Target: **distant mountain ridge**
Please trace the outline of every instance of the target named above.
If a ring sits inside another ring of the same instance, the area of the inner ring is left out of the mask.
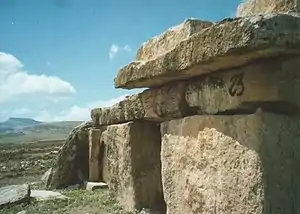
[[[35,119],[28,118],[24,118],[10,117],[9,119],[5,121],[0,123],[0,132],[12,132],[17,131],[26,127],[31,126],[37,125],[42,123],[42,122],[34,120]]]
[[[41,140],[50,139],[48,140],[55,139],[62,139],[66,138],[71,130],[83,121],[72,121],[50,122],[42,122],[29,118],[22,118],[12,117],[4,122],[0,122],[0,143],[10,143],[31,142],[35,142]]]

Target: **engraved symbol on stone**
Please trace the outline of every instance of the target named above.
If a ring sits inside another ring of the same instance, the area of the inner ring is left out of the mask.
[[[245,89],[245,87],[243,81],[244,73],[240,73],[235,75],[230,78],[230,83],[231,83],[228,91],[231,96],[241,96],[243,93]]]

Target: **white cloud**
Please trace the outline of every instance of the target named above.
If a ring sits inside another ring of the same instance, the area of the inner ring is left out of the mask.
[[[124,48],[125,51],[131,51],[133,50],[129,47],[131,46],[125,45]]]
[[[113,44],[110,46],[109,55],[110,60],[113,60],[116,56],[119,51],[125,51],[129,52],[133,49],[129,48],[131,47],[127,45],[124,46],[121,46],[117,44]]]
[[[112,61],[113,57],[114,59],[119,50],[119,46],[115,44],[112,44],[110,48],[109,55],[110,61],[111,59]]]
[[[102,100],[94,101],[85,106],[79,107],[81,106],[76,105],[72,106],[72,107],[65,111],[62,111],[57,114],[53,114],[49,112],[49,111],[45,109],[39,112],[39,113],[35,118],[36,120],[41,121],[47,122],[54,121],[85,121],[90,120],[90,113],[91,109],[99,107],[107,107],[112,105],[122,100],[127,96],[129,95],[125,94],[118,97],[108,100]]]
[[[10,54],[6,53],[0,52],[0,103],[11,99],[19,95],[39,93],[54,95],[59,97],[69,95],[75,93],[75,89],[70,83],[63,80],[56,76],[48,76],[43,74],[39,75],[34,74],[30,74],[24,69],[24,65],[14,56]]]

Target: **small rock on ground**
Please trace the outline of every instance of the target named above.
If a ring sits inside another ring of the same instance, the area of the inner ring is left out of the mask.
[[[163,214],[159,211],[156,211],[149,209],[144,208],[138,213],[141,214]]]
[[[67,197],[58,192],[42,190],[32,190],[31,193],[30,197],[35,199],[39,201],[49,200],[60,199],[67,199]]]
[[[24,202],[28,202],[30,198],[30,186],[27,184],[23,184],[21,185],[13,185],[7,186],[0,188],[0,207],[2,207],[9,204],[19,203]]]
[[[104,189],[108,188],[108,185],[106,183],[102,182],[86,182],[86,190],[92,191],[98,189]]]

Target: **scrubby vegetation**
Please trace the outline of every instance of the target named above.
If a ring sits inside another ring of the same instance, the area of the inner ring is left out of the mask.
[[[50,142],[44,141],[39,143],[11,144],[0,144],[0,187],[12,184],[20,184],[27,183],[31,184],[31,189],[45,189],[44,185],[41,183],[40,179],[42,175],[51,165],[52,160],[56,155],[62,143],[61,141],[52,141]],[[15,205],[3,208],[0,212],[2,214],[15,214],[23,210],[27,210],[27,214],[62,214],[66,213],[79,214],[130,214],[127,212],[123,211],[119,205],[107,190],[103,190],[87,191],[79,187],[66,189],[60,191],[69,198],[67,200],[43,201],[33,201],[29,204],[23,204]]]

